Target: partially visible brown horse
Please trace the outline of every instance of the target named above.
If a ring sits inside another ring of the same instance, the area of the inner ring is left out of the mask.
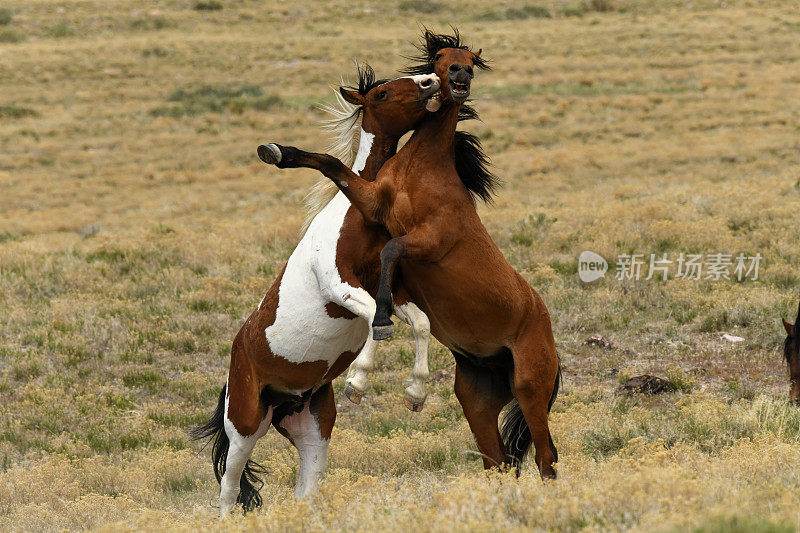
[[[788,367],[791,386],[790,393],[790,400],[794,403],[800,403],[800,305],[798,308],[798,314],[794,326],[783,318],[783,325],[787,335],[784,346],[784,356]]]
[[[453,36],[439,35],[426,31],[420,64],[409,72],[435,72],[441,80],[441,110],[423,120],[407,144],[385,163],[374,182],[365,181],[332,156],[312,153],[273,144],[264,148],[273,155],[271,162],[282,168],[303,167],[315,168],[335,182],[367,220],[382,223],[393,237],[381,252],[381,273],[373,331],[378,339],[391,329],[392,287],[398,264],[402,264],[402,277],[415,303],[429,316],[432,334],[453,352],[457,363],[455,390],[484,458],[485,467],[520,461],[533,441],[538,469],[544,478],[554,478],[557,453],[548,428],[548,413],[558,389],[560,373],[549,314],[542,299],[510,265],[480,221],[473,198],[457,172],[453,141],[461,107],[469,95],[475,68],[488,67],[482,58],[462,44],[457,32]],[[517,401],[504,425],[505,445],[498,429],[498,415],[513,398]]]

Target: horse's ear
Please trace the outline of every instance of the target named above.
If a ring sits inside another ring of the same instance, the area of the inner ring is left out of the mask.
[[[424,37],[425,37],[426,49],[428,54],[432,55],[432,51],[436,48],[436,44],[435,35],[431,30],[426,29]]]
[[[478,57],[480,57],[482,52],[482,48],[480,49],[474,54]]]
[[[350,103],[354,105],[360,106],[364,104],[364,96],[356,91],[351,90],[344,87],[339,88],[340,93],[345,100]]]
[[[784,319],[782,321],[785,329],[789,337],[793,337],[793,325],[788,322]]]

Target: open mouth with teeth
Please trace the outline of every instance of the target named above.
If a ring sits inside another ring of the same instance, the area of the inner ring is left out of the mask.
[[[459,83],[450,78],[449,83],[450,92],[454,100],[461,100],[465,99],[469,96],[470,92],[470,83]]]
[[[438,90],[426,100],[426,109],[430,112],[434,112],[438,111],[441,106],[441,97],[442,95],[441,90]]]

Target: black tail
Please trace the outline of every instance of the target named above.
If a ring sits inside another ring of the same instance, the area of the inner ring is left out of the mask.
[[[224,428],[225,405],[226,391],[227,386],[224,386],[221,391],[215,412],[207,423],[192,429],[189,433],[191,438],[195,440],[213,439],[212,454],[212,462],[216,479],[219,483],[225,471],[225,466],[230,442]],[[246,513],[261,506],[263,502],[259,492],[263,485],[259,475],[267,473],[265,469],[253,460],[248,460],[240,480],[240,492],[236,502],[242,504]]]
[[[532,435],[516,398],[504,415],[501,424],[501,434],[504,445],[512,466],[517,468],[517,476],[523,460],[533,442]],[[560,386],[561,376],[561,370],[559,366],[552,394],[548,404],[548,413],[557,397]],[[555,462],[558,462],[558,453],[550,436],[550,447],[555,457]]]

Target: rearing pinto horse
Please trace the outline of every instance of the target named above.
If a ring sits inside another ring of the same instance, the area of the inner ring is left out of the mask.
[[[449,37],[426,32],[419,63],[408,72],[435,72],[442,81],[439,111],[423,120],[405,146],[384,164],[374,181],[365,181],[331,155],[316,154],[274,144],[261,147],[260,152],[280,168],[303,167],[317,169],[336,184],[368,221],[383,224],[393,237],[381,251],[381,272],[373,331],[391,329],[392,285],[397,269],[401,264],[403,281],[413,300],[430,318],[432,334],[453,352],[456,362],[455,390],[484,459],[485,468],[506,463],[518,464],[533,441],[536,463],[543,478],[556,478],[557,453],[548,428],[548,414],[561,379],[549,313],[538,293],[511,267],[480,221],[475,203],[458,174],[454,154],[454,136],[461,107],[469,95],[474,68],[488,68],[484,60],[461,42],[458,33]],[[516,400],[503,425],[503,437],[498,428],[498,415],[512,399]]]
[[[192,433],[197,438],[214,438],[212,457],[215,474],[220,484],[220,514],[224,517],[238,501],[248,510],[261,505],[259,475],[265,471],[249,457],[257,441],[273,425],[299,450],[300,468],[295,495],[300,498],[313,491],[326,466],[328,445],[336,415],[332,381],[350,366],[360,349],[369,358],[376,348],[368,330],[375,311],[374,295],[379,274],[379,252],[390,236],[379,225],[365,226],[362,218],[343,194],[337,194],[316,214],[284,268],[258,306],[239,331],[233,343],[228,381],[220,393],[217,409],[209,422]],[[340,132],[349,131],[361,121],[361,134],[352,171],[372,180],[381,166],[396,150],[398,141],[428,114],[429,99],[439,88],[439,77],[431,74],[411,75],[391,81],[376,81],[371,68],[360,69],[358,88],[339,88],[343,98],[352,104],[337,121]],[[408,300],[397,305],[397,314],[411,323],[417,339],[417,354],[408,394],[414,396],[411,407],[424,401],[424,380],[427,376],[428,319]]]

